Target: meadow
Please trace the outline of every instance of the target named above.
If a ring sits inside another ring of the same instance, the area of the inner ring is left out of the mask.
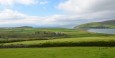
[[[115,58],[114,53],[115,55],[115,48],[113,47],[54,47],[50,48],[19,48],[5,49],[0,49],[0,58]]]
[[[66,46],[64,47],[78,46],[99,46],[112,47],[110,46],[114,47],[115,45],[114,41],[115,43],[115,37],[111,36],[109,37],[90,37],[76,38],[65,38],[59,39],[45,40],[39,40],[25,41],[19,42],[5,43],[0,46],[2,48],[29,48],[34,47],[32,48],[41,47],[62,47]]]
[[[15,28],[13,29],[0,29],[0,49],[0,58],[32,58],[64,58],[115,58],[114,53],[115,55],[115,35],[108,34],[104,34],[94,33],[88,32],[84,30],[69,29],[63,28]],[[33,37],[33,33],[35,35],[36,31],[37,33],[35,37]],[[55,33],[58,33],[58,35],[55,35]],[[17,35],[15,36],[11,37],[13,36],[11,35]],[[2,38],[3,33],[4,35]],[[40,38],[38,37],[41,36]],[[23,35],[25,36],[22,36]],[[46,39],[43,39],[44,38]]]
[[[12,47],[16,48],[21,47],[19,48],[23,47],[21,48],[25,47],[23,48],[32,47],[51,47],[66,46],[114,46],[115,38],[114,40],[115,36],[115,35],[105,34],[94,33],[88,32],[84,30],[69,29],[63,28],[17,28],[13,29],[5,29],[1,30],[0,34],[1,38],[0,41],[1,45],[0,43],[0,48],[10,48],[10,47],[14,48]]]

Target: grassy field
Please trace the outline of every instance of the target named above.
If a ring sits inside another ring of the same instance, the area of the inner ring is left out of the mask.
[[[55,47],[51,48],[17,48],[13,49],[15,48],[11,49],[0,49],[0,58],[115,58],[114,53],[115,55],[115,48],[113,47]]]
[[[96,37],[111,36],[115,36],[115,35],[105,34],[94,33],[88,32],[84,30],[69,29],[63,28],[14,28],[12,29],[0,29],[0,43],[6,43],[15,42],[28,41],[42,39],[40,40],[45,39],[55,39],[59,38],[57,39],[62,38],[74,38],[89,37]],[[58,35],[55,34],[58,33]],[[39,32],[41,33],[38,33]],[[44,34],[45,33],[47,34]]]
[[[28,45],[36,44],[40,45],[38,44],[51,43],[65,43],[69,42],[67,43],[74,42],[92,42],[105,41],[105,42],[108,41],[115,41],[115,36],[111,36],[109,37],[89,37],[75,38],[65,38],[59,39],[45,40],[40,40],[26,41],[18,42],[8,43],[4,43],[4,45],[10,45],[21,44]]]
[[[37,31],[44,31],[57,32],[61,32],[68,35],[68,37],[66,38],[51,39],[47,40],[29,40],[29,41],[27,40],[32,38],[20,38],[23,39],[28,39],[25,41],[20,41],[18,42],[16,41],[8,43],[0,43],[0,46],[7,46],[7,48],[1,48],[0,51],[0,58],[115,58],[114,53],[115,55],[115,35],[105,34],[94,33],[88,32],[84,30],[67,29],[63,28],[27,28],[23,29],[4,29],[0,30],[0,33],[9,32],[13,32],[17,34],[18,36],[18,33],[25,34],[31,34]],[[18,38],[12,38],[4,39],[6,38],[1,38],[0,40],[7,40],[5,41],[20,39]],[[9,48],[10,45],[10,47],[14,46],[13,48]],[[112,47],[108,47],[110,46],[112,45]],[[23,48],[24,47],[26,48]],[[33,47],[35,48],[32,48]],[[40,48],[37,48],[38,47]]]
[[[1,38],[0,42],[1,42],[0,47],[18,47],[16,48],[21,47],[51,47],[66,46],[81,46],[79,45],[84,46],[94,46],[92,45],[97,46],[110,46],[108,45],[113,46],[115,46],[114,43],[115,45],[114,41],[115,43],[115,35],[105,34],[94,33],[88,32],[84,30],[67,29],[65,28],[23,28],[19,29],[21,28],[18,28],[14,29],[6,29],[0,30],[1,36],[4,32],[5,33],[4,36],[5,36],[9,35],[10,36],[9,34],[12,34],[12,32],[16,33],[16,35],[20,36],[22,34],[31,34],[30,36],[32,35],[33,36],[35,32],[40,31],[40,32],[42,31],[46,31],[50,32],[50,33],[46,34],[40,33],[42,34],[35,34],[38,36],[32,39],[36,39],[37,40],[31,40],[31,36],[29,39],[28,35],[22,36],[23,37],[27,37],[25,38],[21,38],[21,39],[17,37],[18,38],[7,38],[9,39]],[[55,32],[53,33],[57,32],[67,34],[65,38],[63,38],[53,39],[53,38],[53,34],[52,37],[52,38],[51,38],[48,40],[38,40],[35,38],[39,37],[39,35],[43,36],[44,39],[44,35],[46,35],[51,34],[51,32]],[[2,41],[4,39],[6,40],[4,41]],[[14,33],[13,35],[15,35]],[[8,32],[10,33],[7,33]]]
[[[78,37],[87,37],[100,36],[110,36],[112,35],[105,34],[101,34],[97,33],[99,34],[95,33],[87,32],[88,31],[82,30],[71,29],[61,28],[20,28],[22,29],[18,28],[14,29],[16,28],[12,29],[0,29],[0,33],[8,33],[6,34],[10,33],[9,34],[15,33],[15,36],[17,34],[21,34],[19,33],[24,34],[32,34],[37,31],[45,31],[56,32],[60,32],[70,35],[70,37],[75,37],[73,38]]]

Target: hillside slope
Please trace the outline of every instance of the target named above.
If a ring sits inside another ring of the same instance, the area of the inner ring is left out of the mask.
[[[84,24],[74,27],[77,28],[115,28],[115,20],[110,20],[106,21],[100,22],[95,22]]]

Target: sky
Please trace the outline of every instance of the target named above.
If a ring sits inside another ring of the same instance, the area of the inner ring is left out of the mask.
[[[115,18],[115,0],[0,0],[0,27],[15,27],[24,26],[41,27],[39,28],[44,27],[42,28],[48,27],[52,27],[71,28],[77,26],[81,24],[92,22],[95,22],[109,20],[114,20]]]

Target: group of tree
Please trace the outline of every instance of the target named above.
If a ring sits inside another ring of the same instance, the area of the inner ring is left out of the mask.
[[[41,39],[51,39],[63,37],[67,37],[67,34],[65,34],[60,32],[56,32],[42,31],[37,31],[30,33],[16,32],[0,32],[0,38],[6,39],[13,38],[28,38]]]

